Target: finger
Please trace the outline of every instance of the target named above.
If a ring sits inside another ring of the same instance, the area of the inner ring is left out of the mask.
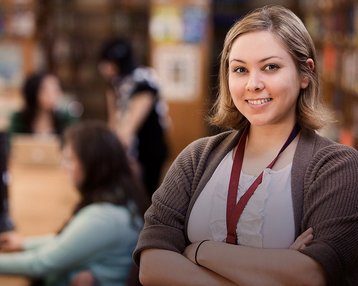
[[[313,230],[314,229],[310,228],[308,229],[302,234],[301,235],[299,239],[300,243],[302,244],[306,244],[312,240],[313,238]]]
[[[310,240],[311,242],[313,238],[313,234],[310,234],[308,235],[303,238],[302,237],[301,244],[306,244],[310,242]]]
[[[299,236],[297,237],[296,242],[300,243],[304,243],[309,241],[312,240],[313,236],[313,229],[311,228],[309,229],[308,229]]]
[[[297,239],[300,239],[305,237],[311,234],[313,234],[313,228],[311,227],[309,228],[305,231],[299,236],[298,237]]]
[[[308,243],[313,239],[313,228],[310,228],[305,231],[299,236],[297,238],[294,243],[290,246],[291,249],[298,250],[305,248]]]

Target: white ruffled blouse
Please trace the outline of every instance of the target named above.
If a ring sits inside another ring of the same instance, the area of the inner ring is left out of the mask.
[[[280,170],[265,169],[262,182],[258,187],[246,206],[239,220],[237,227],[238,244],[246,246],[269,248],[288,248],[294,241],[295,229],[291,190],[291,172],[292,162],[288,165]],[[199,196],[193,207],[188,223],[188,236],[191,242],[199,241],[206,239],[218,241],[224,241],[226,238],[226,209],[228,189],[233,158],[233,153],[232,151],[227,154],[219,165]],[[242,196],[257,177],[241,173],[237,201]]]

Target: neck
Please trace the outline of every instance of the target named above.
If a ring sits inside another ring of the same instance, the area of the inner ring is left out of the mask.
[[[266,150],[279,150],[287,139],[293,128],[295,123],[289,123],[281,125],[257,126],[250,126],[250,128],[247,140],[247,148],[260,152],[260,149],[263,153]]]
[[[39,110],[37,113],[37,114],[32,125],[32,127],[35,133],[49,133],[53,132],[54,129],[53,124],[51,112],[50,112],[46,110]]]
[[[46,109],[38,109],[38,110],[36,114],[37,117],[47,117],[51,116],[51,114],[52,112]]]
[[[285,126],[250,126],[249,134],[247,138],[245,152],[242,170],[246,173],[256,176],[260,174],[277,155],[289,136],[295,124]],[[293,158],[294,152],[298,141],[297,136],[295,139],[286,149],[281,155],[274,167],[279,169],[287,165]]]

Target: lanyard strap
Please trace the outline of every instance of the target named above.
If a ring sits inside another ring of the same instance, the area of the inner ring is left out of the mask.
[[[255,180],[238,202],[236,204],[240,175],[242,167],[247,135],[249,130],[249,126],[244,130],[239,142],[234,158],[230,179],[229,186],[227,201],[226,221],[227,227],[227,235],[226,242],[232,244],[237,244],[237,237],[236,232],[237,224],[242,213],[249,200],[259,185],[262,181],[263,175],[263,170],[261,173]],[[274,159],[267,167],[271,169],[273,167],[279,156],[290,144],[296,137],[300,130],[300,126],[296,124],[290,134],[288,138],[280,150],[278,154]]]

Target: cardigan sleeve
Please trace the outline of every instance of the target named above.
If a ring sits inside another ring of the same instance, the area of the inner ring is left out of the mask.
[[[358,285],[357,277],[353,278],[356,274],[358,267],[358,176],[358,152],[352,148],[338,144],[334,144],[320,150],[312,159],[306,173],[304,187],[304,199],[302,229],[313,227],[314,233],[314,240],[304,249],[300,251],[309,256],[321,264],[327,276],[328,285]]]
[[[42,277],[51,273],[55,273],[65,269],[69,269],[90,258],[94,253],[99,252],[112,244],[121,243],[122,238],[116,226],[116,222],[119,218],[113,217],[113,213],[104,208],[99,205],[90,205],[79,212],[62,232],[42,246],[25,251],[16,253],[0,254],[0,274],[21,275],[33,277]],[[123,221],[128,220],[127,215],[123,214]]]
[[[152,204],[145,215],[145,224],[143,229],[140,234],[136,248],[133,254],[134,261],[139,265],[140,255],[141,251],[152,248],[169,250],[182,253],[188,243],[186,235],[185,225],[188,218],[187,214],[195,199],[200,193],[207,180],[214,171],[224,155],[231,150],[238,140],[239,136],[237,132],[228,131],[212,136],[199,139],[187,146],[178,156],[169,169],[164,179],[162,184],[152,197]]]
[[[184,249],[186,244],[184,232],[185,218],[190,199],[191,182],[194,170],[191,160],[190,151],[186,148],[173,163],[169,169],[161,185],[152,197],[152,204],[145,214],[145,223],[142,231],[141,231],[137,245],[133,255],[135,262],[139,265],[140,252],[149,248],[156,248],[169,250],[181,253]]]

